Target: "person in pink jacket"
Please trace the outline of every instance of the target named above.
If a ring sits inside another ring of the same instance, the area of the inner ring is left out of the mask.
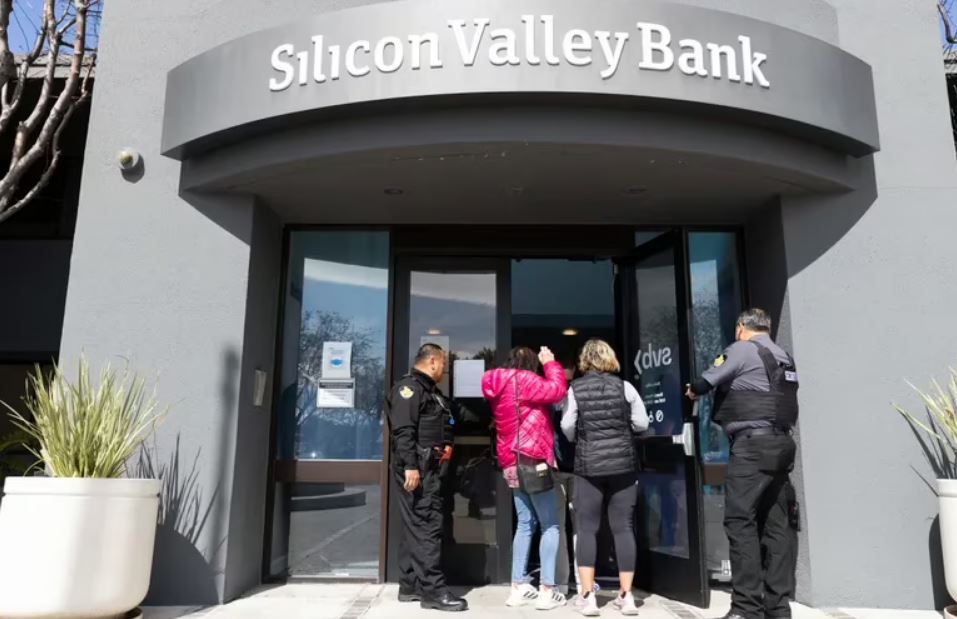
[[[534,603],[537,609],[546,610],[565,605],[565,596],[555,589],[556,565],[560,538],[556,489],[532,494],[527,493],[519,487],[517,468],[518,463],[555,468],[554,434],[550,407],[564,399],[567,389],[564,369],[547,347],[542,347],[538,356],[529,347],[517,347],[511,351],[503,367],[485,372],[482,381],[483,394],[492,406],[497,438],[497,456],[508,486],[512,488],[518,521],[512,547],[512,591],[505,605],[518,606]],[[531,543],[535,529],[541,526],[539,555],[541,566],[540,590],[536,590],[530,583],[527,566]],[[543,367],[544,378],[537,373],[540,361]]]

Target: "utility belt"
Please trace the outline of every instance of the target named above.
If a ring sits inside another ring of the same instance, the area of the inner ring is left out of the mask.
[[[427,446],[416,445],[417,463],[421,472],[436,471],[441,470],[443,466],[451,460],[453,450],[451,445],[425,447]]]
[[[735,432],[729,436],[729,440],[733,442],[738,439],[745,438],[767,436],[791,436],[792,432],[791,428],[783,426],[774,426],[772,427],[744,428]]]

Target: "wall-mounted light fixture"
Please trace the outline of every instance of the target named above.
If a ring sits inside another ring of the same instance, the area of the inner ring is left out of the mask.
[[[138,167],[141,161],[141,156],[135,149],[128,147],[123,147],[116,155],[118,165],[123,172],[130,171]]]

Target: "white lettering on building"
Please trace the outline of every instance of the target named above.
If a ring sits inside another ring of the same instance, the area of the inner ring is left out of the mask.
[[[361,78],[375,72],[383,74],[395,73],[404,67],[415,70],[444,68],[451,55],[465,67],[472,67],[481,61],[495,67],[533,66],[566,64],[581,69],[592,67],[603,81],[620,74],[630,42],[636,46],[635,71],[678,72],[685,76],[724,80],[741,85],[769,89],[772,85],[765,72],[769,55],[755,50],[752,38],[741,34],[736,41],[706,41],[690,38],[677,39],[671,29],[665,25],[640,21],[636,23],[634,32],[601,30],[589,31],[574,27],[557,33],[554,15],[521,15],[521,25],[516,28],[494,24],[490,18],[452,19],[446,22],[452,39],[444,41],[451,49],[443,48],[443,40],[436,31],[405,36],[386,36],[374,41],[361,39],[341,44],[329,44],[327,35],[315,35],[301,50],[291,43],[279,44],[271,53],[271,66],[274,72],[269,81],[270,91],[284,91],[297,83],[301,86],[338,80],[343,76]]]

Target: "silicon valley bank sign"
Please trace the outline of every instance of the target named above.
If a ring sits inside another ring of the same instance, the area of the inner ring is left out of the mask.
[[[551,66],[594,67],[603,80],[609,80],[619,72],[628,45],[639,47],[635,70],[661,72],[677,71],[688,77],[722,79],[743,85],[770,89],[771,85],[765,70],[769,55],[754,49],[751,36],[740,34],[734,42],[716,42],[676,37],[671,28],[659,23],[637,21],[634,32],[573,28],[557,33],[554,15],[521,15],[519,27],[503,26],[486,17],[446,20],[452,35],[452,50],[442,46],[443,39],[435,32],[381,37],[376,40],[358,39],[345,44],[328,43],[325,34],[315,34],[304,50],[291,43],[280,44],[271,51],[271,63],[274,73],[269,80],[269,89],[275,93],[297,85],[321,84],[346,78],[361,78],[376,72],[383,74],[395,73],[407,65],[412,70],[438,70],[450,63],[472,68],[479,61],[495,67],[520,66]]]
[[[858,156],[874,151],[879,144],[871,67],[835,45],[767,21],[670,0],[407,0],[377,3],[299,17],[289,23],[254,32],[211,48],[172,69],[168,74],[162,142],[163,153],[181,160],[251,136],[323,121],[327,110],[347,117],[349,106],[377,103],[414,104],[475,101],[478,107],[530,100],[560,104],[615,105],[617,109],[718,116],[728,121],[781,130]]]

